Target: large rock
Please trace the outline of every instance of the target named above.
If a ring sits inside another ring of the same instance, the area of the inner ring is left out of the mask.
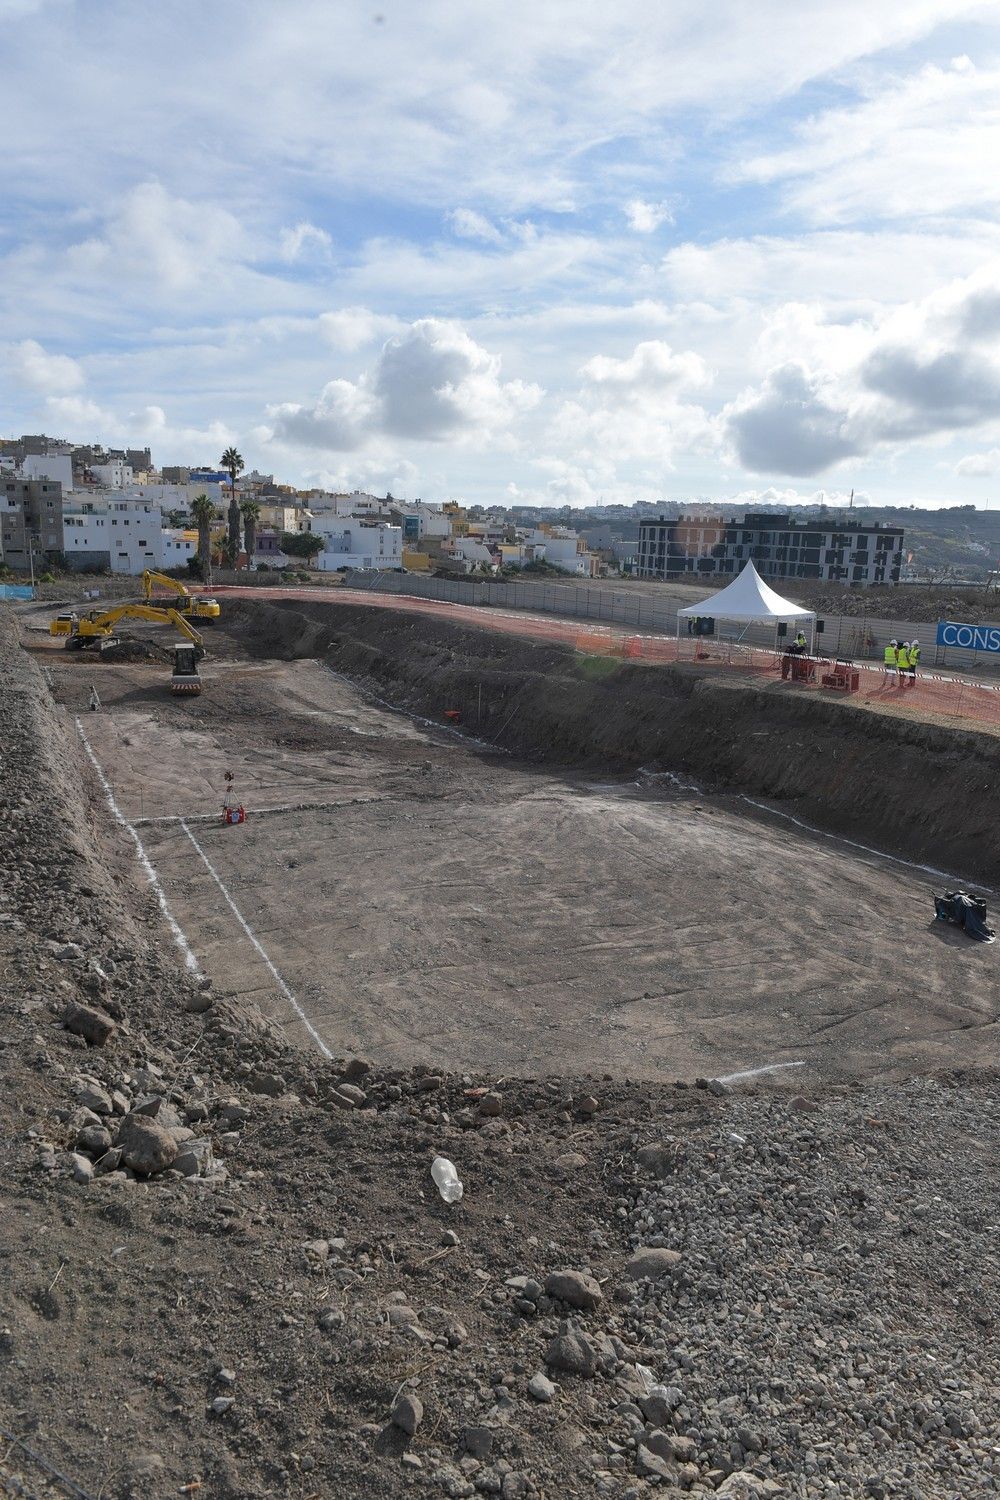
[[[646,1145],[636,1152],[637,1163],[646,1171],[656,1178],[663,1179],[675,1173],[681,1153],[678,1143],[669,1141]]]
[[[551,1368],[586,1377],[591,1377],[596,1373],[598,1361],[598,1351],[590,1339],[570,1327],[552,1338],[545,1355],[546,1364]]]
[[[122,1151],[122,1162],[136,1172],[148,1175],[163,1171],[173,1165],[178,1153],[178,1146],[170,1132],[149,1116],[131,1113],[122,1120],[118,1130],[117,1143]]]
[[[593,1310],[603,1299],[603,1295],[600,1287],[594,1277],[587,1273],[566,1269],[550,1273],[545,1280],[544,1289],[547,1294],[581,1310]]]
[[[633,1254],[626,1266],[626,1275],[633,1280],[649,1279],[657,1280],[672,1274],[682,1258],[679,1252],[665,1248],[651,1247],[640,1247]]]
[[[63,1018],[63,1022],[65,1029],[84,1038],[90,1045],[103,1046],[113,1037],[116,1029],[114,1021],[100,1010],[77,1002],[68,1006]]]
[[[419,1426],[423,1416],[423,1407],[419,1397],[411,1393],[403,1392],[396,1399],[391,1409],[390,1418],[392,1424],[411,1437]]]

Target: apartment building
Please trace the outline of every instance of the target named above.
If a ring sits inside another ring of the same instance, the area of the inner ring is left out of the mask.
[[[5,475],[0,480],[0,499],[3,503],[0,519],[4,562],[11,568],[28,572],[32,565],[32,555],[36,566],[63,552],[62,486],[58,481],[10,478]]]
[[[102,570],[135,576],[147,569],[159,569],[164,565],[161,511],[157,503],[115,496],[94,497],[63,505],[63,551],[67,567],[72,570]],[[191,553],[187,550],[171,548],[171,556],[165,565],[174,567]]]
[[[353,520],[346,524],[343,519],[331,514],[314,514],[310,521],[310,531],[324,539],[324,550],[315,558],[315,567],[321,571],[336,571],[341,568],[358,569],[402,569],[402,528],[382,523],[375,523]]]
[[[899,583],[903,554],[903,528],[845,518],[793,520],[788,514],[747,512],[741,520],[693,515],[640,519],[636,573],[639,577],[655,579],[689,576],[703,577],[735,575],[751,559],[762,577],[774,579],[810,578],[861,586]]]

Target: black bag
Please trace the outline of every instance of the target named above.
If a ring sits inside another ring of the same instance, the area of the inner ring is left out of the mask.
[[[949,922],[962,928],[972,938],[988,942],[994,941],[996,933],[987,923],[987,909],[984,901],[963,891],[954,891],[935,898],[936,919]]]

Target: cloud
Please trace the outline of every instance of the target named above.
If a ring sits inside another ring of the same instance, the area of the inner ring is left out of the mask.
[[[1000,182],[992,166],[1000,156],[1000,117],[996,105],[1000,81],[1000,69],[978,69],[963,55],[944,68],[932,64],[907,77],[870,83],[861,102],[824,111],[796,126],[797,143],[785,149],[762,153],[735,166],[734,176],[743,181],[781,186],[786,206],[815,223],[841,223],[898,218],[921,219],[969,210],[978,215],[1000,204]]]
[[[371,428],[377,405],[362,387],[347,380],[335,379],[325,386],[316,404],[310,408],[294,403],[285,403],[269,407],[266,415],[271,425],[270,438],[294,446],[327,450],[354,451],[362,446]]]
[[[635,198],[625,204],[625,215],[630,228],[635,232],[646,234],[654,232],[662,223],[673,223],[673,215],[669,205],[664,202],[654,203]]]
[[[983,338],[972,348],[965,335],[971,308],[983,309],[1000,290],[1000,260],[970,277],[941,289],[921,302],[899,305],[876,322],[856,321],[852,326],[825,325],[820,312],[800,307],[776,341],[774,326],[764,332],[763,344],[773,354],[795,346],[804,352],[802,360],[785,359],[768,371],[761,385],[743,392],[723,413],[724,424],[740,462],[751,472],[816,475],[840,462],[906,442],[923,441],[991,423],[1000,418],[1000,327],[989,337],[987,323],[976,314]]]
[[[455,235],[461,238],[479,240],[498,245],[503,243],[504,237],[494,224],[482,214],[466,208],[458,208],[449,212],[447,218]]]
[[[772,472],[800,476],[814,475],[863,450],[863,442],[852,431],[851,415],[826,392],[822,378],[810,373],[800,365],[788,364],[770,372],[762,388],[742,396],[727,409],[728,430],[742,466],[751,472]]]
[[[959,460],[955,467],[955,471],[958,476],[967,478],[990,477],[1000,472],[1000,447],[995,447],[990,450],[975,454],[968,455]]]
[[[250,240],[236,216],[215,203],[190,201],[170,194],[158,181],[147,181],[127,192],[106,219],[101,233],[70,247],[66,254],[70,268],[80,274],[135,278],[179,294],[197,286],[232,262],[250,258]]]
[[[457,323],[425,318],[385,345],[373,380],[374,389],[381,401],[383,428],[394,435],[436,440],[473,431],[489,433],[509,424],[517,415],[536,405],[542,394],[540,387],[518,381],[504,382],[500,379],[500,359],[475,342]]]
[[[328,232],[306,221],[302,221],[293,227],[282,229],[279,238],[279,252],[282,259],[290,264],[309,259],[326,259],[332,248],[332,238]]]
[[[502,380],[500,358],[473,340],[458,323],[424,318],[387,341],[373,367],[356,381],[336,379],[327,384],[314,408],[288,402],[268,409],[272,439],[289,444],[348,451],[360,448],[377,433],[422,442],[495,437],[538,403],[543,393],[537,385]]]
[[[84,381],[83,371],[75,359],[64,355],[48,353],[36,340],[28,339],[7,348],[7,362],[13,379],[34,390],[50,396],[80,389]]]
[[[650,393],[707,384],[711,377],[703,360],[691,350],[676,354],[665,341],[653,340],[637,344],[631,355],[624,359],[596,355],[584,365],[581,373],[593,385],[631,397],[646,398]]]
[[[335,349],[352,352],[375,340],[397,331],[400,326],[400,320],[393,316],[382,315],[364,307],[346,307],[339,310],[322,313],[318,320],[323,337]]]

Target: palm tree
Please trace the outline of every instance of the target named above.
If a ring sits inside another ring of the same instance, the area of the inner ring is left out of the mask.
[[[249,498],[240,502],[240,511],[243,521],[244,548],[247,559],[247,568],[250,569],[255,549],[256,528],[261,512],[261,506],[255,501]]]
[[[210,584],[212,580],[211,561],[211,524],[217,514],[215,507],[207,495],[202,493],[193,500],[190,507],[192,516],[197,524],[199,537],[198,548],[203,583]]]
[[[228,534],[226,548],[227,561],[230,567],[235,567],[239,551],[241,519],[236,487],[238,475],[245,467],[243,458],[235,447],[231,446],[224,451],[220,461],[223,468],[229,473],[231,482],[231,491],[227,518]]]

